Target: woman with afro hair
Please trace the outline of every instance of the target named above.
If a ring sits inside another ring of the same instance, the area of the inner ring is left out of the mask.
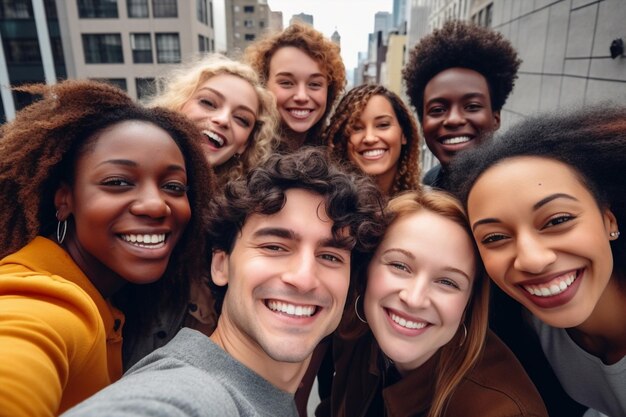
[[[178,311],[186,304],[189,287],[188,276],[201,276],[206,269],[205,218],[203,213],[215,188],[213,176],[198,145],[200,135],[192,124],[176,113],[161,109],[146,109],[133,102],[123,91],[109,85],[84,81],[66,81],[52,86],[36,85],[21,87],[20,91],[43,96],[39,100],[19,112],[14,120],[2,126],[0,132],[0,193],[2,199],[0,215],[0,335],[0,414],[10,416],[56,416],[122,376],[122,346],[150,328],[152,319],[161,311]]]
[[[466,22],[448,21],[441,29],[436,29],[417,43],[410,53],[409,60],[403,71],[408,96],[418,115],[423,131],[425,142],[440,164],[426,173],[423,182],[428,185],[444,188],[447,167],[458,151],[477,145],[500,126],[500,112],[513,88],[519,66],[521,62],[510,42],[498,32]]]
[[[297,22],[280,32],[274,33],[250,45],[245,51],[244,59],[259,73],[262,82],[276,98],[278,111],[281,119],[279,134],[281,141],[281,151],[291,152],[305,145],[321,145],[320,135],[327,117],[345,87],[346,79],[345,68],[341,59],[339,47],[321,33],[308,25]]]

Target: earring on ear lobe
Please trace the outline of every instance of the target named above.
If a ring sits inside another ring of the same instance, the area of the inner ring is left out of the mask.
[[[59,218],[59,212],[57,209],[55,216],[58,220],[56,234],[57,240],[59,244],[62,244],[65,238],[67,230],[67,219],[62,221]]]
[[[609,233],[609,236],[615,240],[615,239],[619,238],[620,234],[620,231],[613,231]]]
[[[363,323],[367,324],[367,321],[361,317],[361,316],[358,311],[358,302],[361,296],[362,295],[358,295],[355,301],[354,308],[357,318]]]

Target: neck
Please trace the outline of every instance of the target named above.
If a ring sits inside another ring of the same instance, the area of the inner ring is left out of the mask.
[[[592,314],[585,322],[578,326],[567,331],[570,336],[581,348],[601,359],[605,364],[612,364],[622,359],[626,354],[626,292],[614,274],[610,279]]]
[[[287,125],[283,125],[282,132],[282,141],[286,144],[290,151],[294,151],[298,149],[306,144],[307,135],[308,131],[301,132],[297,132],[291,129]]]
[[[225,329],[232,328],[223,315],[218,319],[218,324],[216,329],[210,337],[212,341],[218,345],[232,357],[279,389],[291,393],[295,393],[305,373],[311,358],[311,356],[301,362],[293,363],[278,361],[270,357],[257,342],[241,332],[235,334]]]
[[[381,174],[374,177],[376,183],[380,191],[386,196],[391,196],[396,175],[397,171],[397,165],[395,168]]]

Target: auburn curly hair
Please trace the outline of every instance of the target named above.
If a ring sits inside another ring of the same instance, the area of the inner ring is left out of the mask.
[[[214,168],[220,183],[223,184],[244,174],[250,169],[269,157],[278,147],[278,137],[276,133],[279,117],[274,98],[261,84],[257,73],[250,66],[230,59],[220,54],[211,54],[204,56],[200,56],[176,68],[159,78],[158,84],[161,88],[161,93],[153,96],[147,104],[151,107],[161,107],[180,112],[184,105],[189,101],[200,86],[212,77],[223,74],[234,75],[248,82],[254,90],[259,102],[257,118],[254,128],[249,138],[245,151],[240,155],[239,159],[231,158],[223,164]]]
[[[471,23],[459,21],[447,21],[441,29],[436,29],[430,34],[421,39],[410,52],[408,61],[402,72],[411,104],[416,109],[420,122],[423,118],[423,96],[426,85],[435,76],[446,69],[458,67],[474,70],[484,76],[489,87],[492,110],[497,111],[501,110],[513,88],[521,62],[516,51],[508,40],[501,33]]]
[[[154,124],[167,132],[177,144],[185,160],[189,188],[188,197],[192,215],[187,227],[172,255],[164,276],[153,284],[141,285],[128,284],[115,295],[115,303],[126,314],[127,324],[137,323],[136,329],[145,329],[145,324],[163,309],[179,309],[187,303],[190,278],[208,274],[208,266],[202,255],[206,252],[205,225],[205,212],[215,188],[215,180],[198,145],[200,139],[198,130],[182,116],[164,109],[146,109],[135,103],[120,89],[106,84],[89,81],[65,81],[55,85],[31,85],[19,87],[19,91],[43,97],[19,112],[14,120],[0,127],[0,198],[2,209],[0,213],[0,258],[22,248],[38,235],[46,237],[53,235],[57,224],[54,196],[61,183],[74,184],[74,167],[80,155],[92,146],[96,134],[106,128],[125,121],[138,120]]]
[[[402,146],[397,170],[390,195],[394,195],[400,192],[410,190],[420,190],[420,138],[414,117],[402,100],[395,93],[380,85],[362,85],[352,89],[342,98],[330,119],[328,126],[322,136],[322,143],[328,146],[334,156],[342,160],[348,161],[348,142],[352,127],[358,122],[364,109],[372,96],[379,95],[385,97],[391,104],[407,143]]]
[[[308,131],[305,143],[309,145],[320,145],[319,136],[326,119],[336,101],[344,90],[346,82],[346,71],[340,55],[340,48],[321,33],[310,26],[299,22],[295,22],[282,31],[268,36],[248,46],[244,52],[244,59],[260,74],[262,84],[267,85],[271,60],[275,52],[282,47],[292,46],[301,50],[316,61],[327,78],[328,84],[327,105],[322,118]]]

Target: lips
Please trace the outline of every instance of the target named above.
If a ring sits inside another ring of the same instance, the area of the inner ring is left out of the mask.
[[[456,145],[466,143],[472,140],[473,139],[469,136],[456,136],[452,137],[448,137],[440,139],[440,143],[444,145]]]
[[[298,318],[305,318],[313,316],[318,310],[317,306],[311,305],[304,305],[294,304],[282,301],[274,300],[266,300],[265,305],[272,311],[286,315]]]
[[[287,109],[287,110],[292,117],[296,119],[305,119],[309,117],[313,111],[312,109],[301,109],[289,108],[291,109]]]
[[[564,305],[573,299],[580,287],[580,282],[583,281],[585,268],[566,272],[541,280],[534,280],[534,282],[526,282],[518,286],[522,288],[522,294],[539,308],[556,308]]]
[[[523,288],[528,292],[533,295],[541,297],[548,297],[557,295],[565,291],[569,287],[571,286],[578,276],[578,270],[575,270],[557,277],[547,283],[539,285],[523,285]]]
[[[120,234],[118,235],[121,239],[130,244],[134,246],[142,248],[157,249],[162,248],[165,244],[168,234],[161,233],[159,234]]]
[[[358,152],[366,159],[377,159],[384,155],[386,151],[385,149],[371,149],[366,151]]]
[[[393,329],[401,335],[411,337],[419,335],[427,331],[432,324],[429,322],[415,317],[411,317],[404,313],[394,309],[387,308],[383,308],[386,314],[388,321]]]

